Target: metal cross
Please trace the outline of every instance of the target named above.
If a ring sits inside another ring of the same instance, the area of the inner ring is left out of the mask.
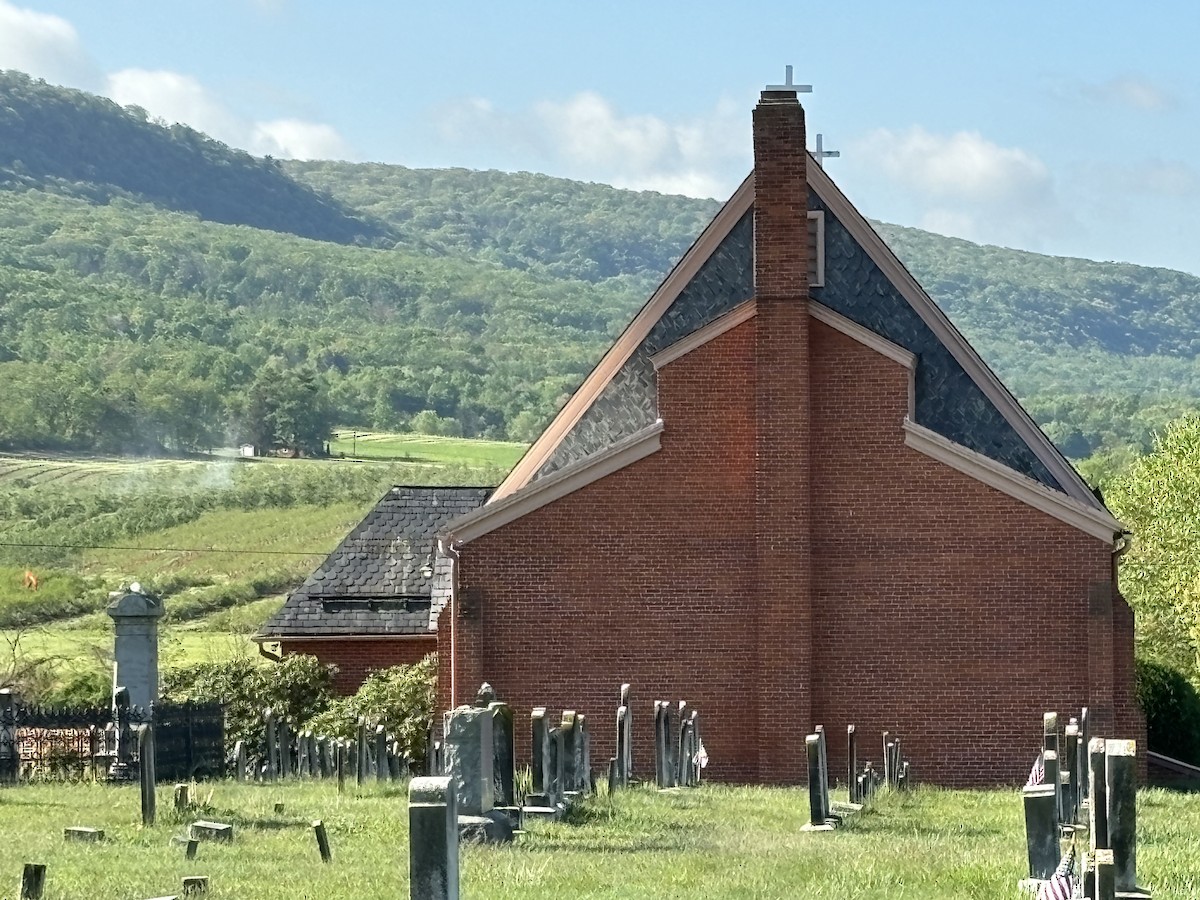
[[[812,85],[801,85],[793,83],[793,66],[788,64],[785,68],[785,83],[781,85],[767,85],[765,90],[772,91],[792,91],[802,93],[812,93]]]
[[[827,158],[840,158],[840,151],[832,151],[823,149],[823,134],[819,133],[816,136],[816,148],[813,154],[812,154],[819,167],[823,167],[823,161]]]

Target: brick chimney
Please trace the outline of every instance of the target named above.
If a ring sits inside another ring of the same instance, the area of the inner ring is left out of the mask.
[[[805,118],[794,90],[764,90],[752,116],[755,161],[754,240],[756,319],[756,527],[758,627],[759,778],[770,783],[793,783],[806,781],[804,736],[812,730],[811,465],[809,369],[808,246]]]

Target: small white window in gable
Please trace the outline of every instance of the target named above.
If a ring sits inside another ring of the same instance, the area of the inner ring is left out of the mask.
[[[807,212],[808,220],[808,228],[811,252],[809,256],[809,269],[808,274],[810,287],[823,287],[825,279],[825,213],[821,210],[811,210]]]

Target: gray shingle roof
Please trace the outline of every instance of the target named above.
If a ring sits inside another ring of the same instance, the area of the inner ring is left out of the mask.
[[[353,635],[421,634],[429,631],[437,532],[452,520],[481,506],[492,491],[488,487],[393,487],[261,629],[260,636],[269,639]]]

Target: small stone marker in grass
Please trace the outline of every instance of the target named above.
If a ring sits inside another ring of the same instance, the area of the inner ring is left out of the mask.
[[[285,803],[281,802],[276,802],[273,806],[273,810],[276,815],[283,815],[285,810]]]
[[[808,764],[808,785],[810,820],[801,830],[817,832],[831,831],[835,828],[828,820],[828,811],[825,805],[825,793],[820,783],[822,768],[821,764],[820,735],[811,734],[806,737],[806,745]]]
[[[321,820],[313,820],[312,825],[318,846],[318,850],[324,863],[332,863],[332,856],[329,842],[325,826]]]
[[[175,784],[173,794],[174,807],[177,812],[186,812],[191,805],[190,788],[189,784]]]
[[[189,838],[186,843],[186,848],[185,855],[186,859],[191,860],[195,859],[198,848],[199,840],[195,838]]]
[[[21,900],[40,900],[43,895],[46,873],[46,864],[25,863],[23,869],[20,896]]]
[[[104,840],[104,830],[89,827],[79,826],[72,826],[64,829],[64,838],[69,841],[82,842],[98,842]]]
[[[182,879],[183,895],[207,893],[209,885],[209,876],[187,876]]]
[[[202,820],[197,820],[191,824],[191,837],[197,840],[201,840],[230,843],[233,839],[233,828],[231,824]]]

